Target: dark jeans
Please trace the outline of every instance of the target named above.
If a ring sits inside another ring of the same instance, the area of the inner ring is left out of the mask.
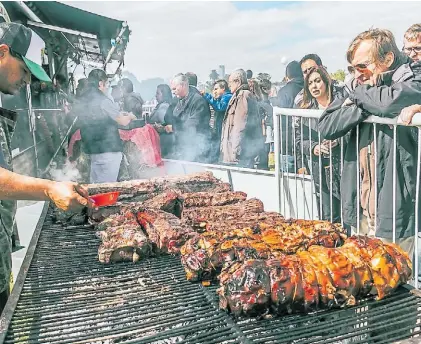
[[[0,315],[3,311],[3,309],[4,309],[10,294],[10,290],[9,286],[7,286],[5,292],[4,290],[1,294],[0,292]]]

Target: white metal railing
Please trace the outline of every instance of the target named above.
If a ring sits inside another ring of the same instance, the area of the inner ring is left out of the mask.
[[[321,136],[317,129],[317,138],[311,138],[311,122],[316,123],[324,111],[319,110],[289,109],[274,107],[274,131],[275,153],[275,177],[279,212],[283,214],[291,213],[290,207],[291,203],[287,198],[294,187],[297,194],[297,180],[303,177],[297,173],[297,150],[301,148],[301,158],[304,166],[308,165],[310,170],[308,172],[313,180],[311,187],[311,218],[323,218],[324,193],[322,179],[322,154],[318,154],[319,180],[319,189],[315,190],[314,186],[315,178],[312,170],[313,162],[313,150],[310,148],[309,161],[304,165],[303,136],[303,121],[308,118],[309,138],[310,143],[321,144]],[[382,118],[370,115],[364,122],[373,124],[374,132],[373,138],[375,167],[374,171],[374,198],[375,202],[374,229],[378,230],[378,216],[377,163],[378,144],[377,133],[380,126],[387,125],[393,127],[393,150],[392,157],[393,161],[392,188],[392,216],[393,224],[391,241],[399,244],[403,242],[397,237],[396,215],[397,159],[397,127],[403,125],[400,118]],[[416,172],[412,177],[416,184],[415,194],[414,219],[415,217],[413,244],[414,249],[413,262],[415,279],[414,286],[418,289],[419,263],[420,254],[418,241],[419,221],[419,192],[421,173],[420,169],[421,155],[421,112],[414,116],[411,126],[418,127],[417,157]],[[354,181],[350,179],[349,183],[356,183],[357,198],[355,203],[357,207],[356,212],[357,221],[356,229],[352,228],[354,233],[360,234],[361,185],[360,154],[359,136],[360,126],[356,125],[356,156],[357,174]],[[328,167],[330,174],[328,189],[330,206],[330,220],[333,220],[333,178],[338,178],[334,174],[332,158],[332,141],[329,141]],[[294,160],[294,174],[286,173],[281,166],[281,157],[292,153]],[[340,144],[340,178],[344,167],[344,137],[340,137]],[[293,130],[292,141],[293,148],[288,150],[288,130]],[[343,225],[343,213],[342,194],[340,191],[340,218]],[[301,147],[297,147],[297,141],[296,137],[297,127],[301,135]],[[313,203],[315,197],[318,202],[318,216],[314,214]],[[287,135],[284,141],[282,126],[286,120],[285,135]],[[293,209],[300,209],[298,202],[299,198],[295,197],[296,204]],[[289,128],[289,117],[293,125]],[[303,217],[298,213],[296,217]],[[317,190],[320,195],[317,197]],[[305,204],[305,195],[303,199]],[[304,219],[306,212],[304,210]]]

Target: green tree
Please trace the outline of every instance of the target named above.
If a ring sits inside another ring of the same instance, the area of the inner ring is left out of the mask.
[[[330,74],[332,78],[333,79],[338,81],[342,81],[342,83],[345,79],[345,71],[342,69],[340,69],[335,72]]]

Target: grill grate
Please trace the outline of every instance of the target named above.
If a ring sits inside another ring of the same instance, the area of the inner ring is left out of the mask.
[[[420,315],[421,299],[403,288],[386,300],[365,302],[359,307],[307,315],[297,315],[278,318],[237,320],[218,310],[215,287],[206,288],[187,282],[178,258],[169,256],[147,259],[136,264],[124,263],[105,265],[99,263],[97,257],[98,240],[90,226],[73,226],[69,228],[52,224],[50,215],[46,215],[45,221],[38,226],[11,298],[2,317],[3,330],[0,342],[7,343],[103,343],[210,343],[366,343],[388,343],[420,333]]]

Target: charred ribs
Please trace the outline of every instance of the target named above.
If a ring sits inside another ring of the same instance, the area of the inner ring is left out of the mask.
[[[219,206],[229,205],[240,202],[246,200],[247,194],[243,192],[234,192],[228,191],[226,192],[205,192],[185,193],[183,194],[184,202],[184,208],[200,207]]]
[[[112,215],[119,214],[123,214],[128,211],[133,211],[138,208],[146,208],[159,209],[173,214],[180,217],[183,208],[183,204],[184,200],[180,193],[174,190],[169,189],[149,199],[142,202],[118,202],[114,205],[100,208],[97,210],[90,210],[90,219],[96,222],[100,222],[106,219]]]
[[[325,308],[340,307],[356,304],[357,300],[372,295],[377,295],[377,299],[381,299],[391,294],[399,285],[407,282],[412,273],[412,266],[408,255],[395,244],[386,244],[378,239],[359,236],[355,236],[346,240],[344,245],[339,248],[327,248],[319,246],[312,246],[306,251],[299,252],[294,255],[284,255],[274,259],[255,259],[235,263],[223,270],[220,276],[220,287],[218,291],[220,299],[220,308],[231,311],[234,315],[255,315],[264,313],[270,310],[280,315],[303,312],[310,312]]]
[[[219,179],[215,178],[211,172],[202,172],[204,173],[199,173],[182,176],[153,178],[149,180],[135,180],[123,182],[95,184],[88,184],[87,187],[90,195],[116,191],[120,192],[119,200],[137,198],[135,197],[140,197],[139,201],[143,201],[153,195],[155,195],[167,189],[175,189],[184,193],[193,192],[209,191],[216,192],[230,191],[230,187],[227,183],[222,183]]]
[[[227,222],[228,227],[217,228],[215,225],[213,230],[209,230],[187,241],[181,250],[181,260],[186,273],[187,280],[194,281],[214,281],[223,267],[222,266],[251,259],[263,259],[274,258],[284,254],[292,254],[307,249],[313,245],[323,245],[327,247],[337,247],[342,245],[346,236],[340,226],[334,225],[326,221],[284,220],[282,216],[267,215],[260,213],[261,220],[256,220],[257,216],[239,229],[238,224]]]
[[[255,199],[251,199],[231,205],[224,206],[204,207],[184,208],[182,215],[182,219],[188,224],[194,227],[205,227],[208,222],[238,220],[247,215],[253,213],[261,213],[265,210],[262,201]]]
[[[152,209],[142,209],[144,210],[137,209],[135,215],[138,222],[139,222],[151,241],[159,252],[167,254],[177,254],[180,252],[180,248],[184,245],[187,240],[194,238],[197,234],[191,227],[181,221],[174,215],[160,210]]]
[[[117,214],[112,216],[97,226],[98,231],[97,235],[102,241],[98,250],[98,257],[100,262],[108,264],[112,262],[127,261],[131,261],[136,262],[142,258],[148,257],[152,255],[152,246],[149,240],[142,230],[135,216],[129,211],[127,211],[121,214]]]

